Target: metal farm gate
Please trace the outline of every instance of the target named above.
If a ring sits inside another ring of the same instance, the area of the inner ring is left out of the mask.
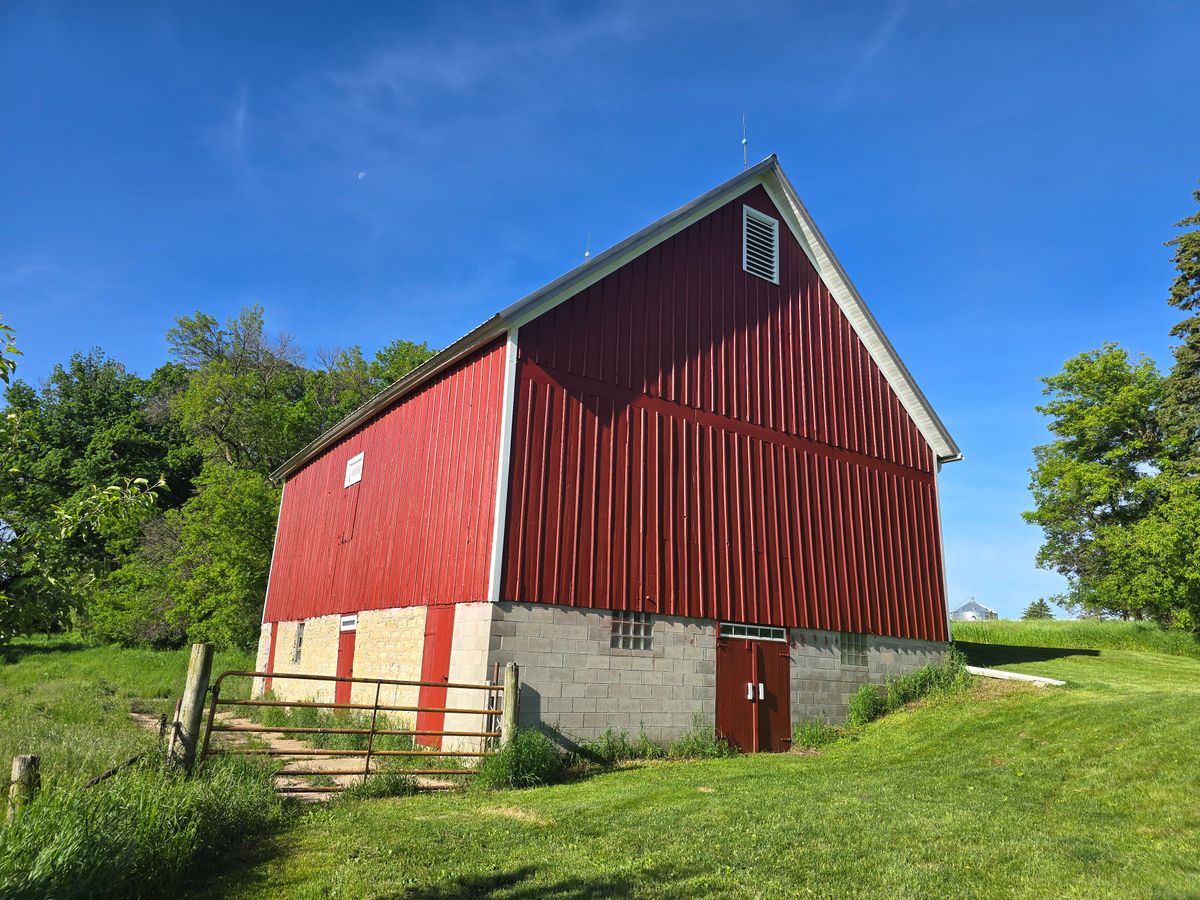
[[[284,767],[274,774],[276,778],[359,776],[363,778],[384,773],[417,776],[473,776],[471,766],[449,767],[448,760],[478,760],[492,753],[512,732],[517,716],[517,666],[510,664],[504,672],[504,683],[464,683],[250,671],[223,671],[213,683],[199,761],[218,755],[252,755],[284,758]],[[221,698],[224,680],[237,677],[262,678],[265,684],[282,679],[366,687],[373,696],[373,702],[344,702],[313,700],[245,699]],[[470,692],[480,700],[468,706],[380,703],[383,688],[436,688]],[[393,713],[417,714],[422,713],[468,716],[480,723],[478,729],[395,727],[386,714]],[[218,718],[218,709],[276,709],[287,712],[284,725],[242,720],[228,722]],[[283,785],[276,788],[281,793],[323,793],[347,790],[347,785],[334,783],[319,786]],[[257,746],[255,740],[270,735],[302,738],[310,747]],[[425,759],[441,765],[394,768],[380,768],[379,761],[397,758]],[[290,724],[295,712],[300,711],[332,711],[335,715],[318,720],[319,724]],[[251,738],[248,744],[212,741],[214,734]],[[408,739],[406,747],[379,746],[378,738]],[[341,741],[348,736],[351,747],[311,746]],[[322,768],[320,762],[345,762],[335,768]],[[310,758],[311,765],[288,769],[288,764],[301,763]],[[450,749],[441,745],[445,738],[458,739]]]

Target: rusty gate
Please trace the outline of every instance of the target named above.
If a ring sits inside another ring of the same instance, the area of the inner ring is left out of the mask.
[[[277,778],[305,777],[368,776],[386,773],[419,776],[471,776],[475,769],[465,766],[450,767],[450,761],[478,760],[488,755],[510,734],[516,720],[516,667],[509,665],[502,684],[497,677],[486,683],[429,681],[235,670],[222,672],[213,682],[199,762],[216,755],[252,755],[284,758],[283,768],[274,774]],[[371,702],[344,702],[316,700],[282,700],[269,697],[223,698],[220,693],[227,678],[263,679],[263,685],[281,679],[321,683],[350,684],[350,691],[361,684],[373,698]],[[470,692],[480,700],[471,706],[422,706],[419,699],[414,704],[381,703],[381,693],[384,688],[435,688]],[[298,736],[311,746],[301,748],[264,747],[214,742],[213,734]],[[286,710],[285,724],[266,723],[261,721],[230,723],[218,720],[218,707]],[[445,728],[415,728],[415,716],[420,713],[467,716],[480,723],[479,728]],[[281,793],[323,793],[347,790],[344,784],[316,786],[286,785],[276,788]],[[289,721],[297,710],[332,711],[333,718],[318,719],[319,724],[293,724]],[[379,761],[397,757],[431,761],[442,765],[396,768],[379,768]],[[395,727],[386,715],[394,712],[414,715],[414,727]],[[299,768],[287,767],[307,760],[319,761],[345,760],[345,766],[325,769],[317,765]],[[334,736],[351,736],[352,747],[312,746]],[[408,738],[407,747],[377,746],[377,738]],[[445,738],[459,739],[451,749],[441,745]],[[361,758],[361,765],[351,765]]]

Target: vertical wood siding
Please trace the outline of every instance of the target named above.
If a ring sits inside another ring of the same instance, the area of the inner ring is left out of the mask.
[[[513,453],[502,597],[507,599],[944,640],[946,631],[932,453],[786,226],[781,225],[779,286],[741,271],[741,204],[781,219],[764,190],[757,187],[520,329]]]
[[[486,599],[490,555],[505,348],[499,339],[483,348],[340,441],[289,478],[281,511],[266,607],[266,621],[290,620],[360,610]],[[360,452],[365,452],[362,481],[344,489],[345,461]]]

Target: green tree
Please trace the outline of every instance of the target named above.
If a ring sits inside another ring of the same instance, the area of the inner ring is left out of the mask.
[[[1173,260],[1178,273],[1171,287],[1168,302],[1187,315],[1171,329],[1171,335],[1182,341],[1173,348],[1174,362],[1164,385],[1161,418],[1165,441],[1164,463],[1167,470],[1194,477],[1200,474],[1200,211],[1176,223],[1177,228],[1187,229],[1166,244],[1174,248]],[[1195,200],[1200,204],[1200,189],[1192,193]]]
[[[1133,363],[1124,349],[1110,343],[1067,360],[1061,373],[1042,379],[1047,402],[1036,408],[1050,419],[1048,427],[1055,440],[1035,448],[1030,487],[1036,507],[1023,518],[1041,527],[1045,538],[1036,558],[1039,566],[1057,571],[1068,579],[1068,590],[1060,605],[1135,615],[1151,611],[1120,590],[1109,549],[1115,529],[1127,527],[1146,517],[1155,500],[1154,464],[1161,446],[1156,411],[1162,395],[1162,379],[1152,361],[1144,357]]]
[[[1050,605],[1042,598],[1032,602],[1027,606],[1022,615],[1022,620],[1046,620],[1054,618]]]

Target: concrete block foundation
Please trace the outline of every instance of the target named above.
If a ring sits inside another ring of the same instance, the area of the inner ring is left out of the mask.
[[[648,649],[613,647],[613,612],[552,605],[479,602],[456,605],[448,681],[482,684],[509,661],[521,666],[520,723],[542,729],[567,748],[613,729],[667,743],[697,725],[711,726],[716,719],[716,621],[654,615]],[[793,629],[788,634],[790,669],[790,710],[792,722],[815,718],[834,724],[845,719],[850,696],[864,683],[880,684],[944,657],[947,644],[870,635],[848,636],[833,632]],[[419,680],[424,638],[424,606],[359,612],[353,672],[356,676]],[[307,619],[299,663],[292,660],[297,622],[277,623],[275,671],[333,675],[337,668],[338,616]],[[271,690],[282,699],[333,699],[333,684],[275,679]],[[449,707],[475,708],[485,705],[483,692],[451,688],[446,699]],[[388,705],[416,705],[417,687],[385,687],[380,699]],[[444,728],[453,731],[483,730],[480,715],[448,714]],[[260,669],[265,669],[271,628],[264,624],[258,653]],[[446,738],[445,748],[471,749],[480,742],[473,738]],[[375,688],[357,685],[353,700],[371,703]]]

